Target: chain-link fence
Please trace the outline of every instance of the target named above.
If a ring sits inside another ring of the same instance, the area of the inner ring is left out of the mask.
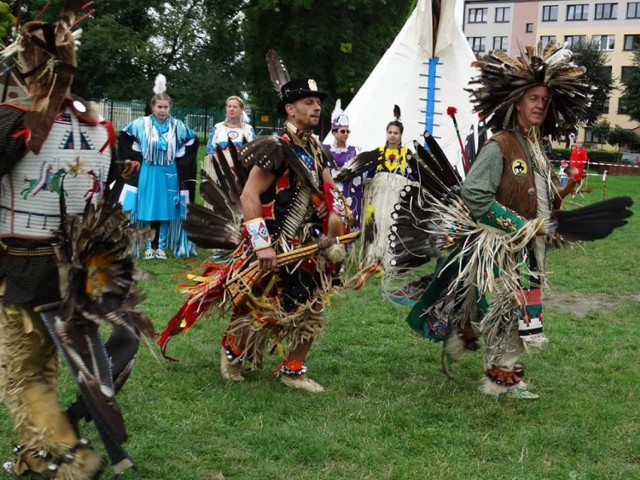
[[[133,102],[105,100],[98,102],[90,102],[93,108],[106,119],[112,123],[117,131],[121,130],[132,121],[139,117],[149,113],[144,102]],[[211,130],[216,123],[225,119],[225,112],[223,109],[201,108],[186,108],[175,106],[171,106],[171,115],[175,118],[181,120],[188,126],[194,130],[201,140],[206,141]]]
[[[194,130],[202,142],[206,142],[213,126],[225,118],[225,109],[203,108],[185,108],[177,106],[171,106],[171,115],[175,118],[183,121],[188,126]],[[101,115],[112,123],[118,132],[132,121],[139,117],[151,113],[147,110],[145,102],[104,100],[99,102],[91,102],[92,107]],[[267,112],[252,111],[249,105],[246,110],[257,136],[265,136],[281,132],[283,120],[275,111]],[[317,131],[322,139],[326,133],[326,126],[322,123]]]

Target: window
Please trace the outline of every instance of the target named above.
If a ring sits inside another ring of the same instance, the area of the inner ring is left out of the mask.
[[[634,50],[639,44],[640,46],[640,34],[636,35],[624,35],[624,45],[623,50],[628,51]]]
[[[602,105],[599,105],[599,102],[593,103],[592,106],[593,109],[598,111],[598,114],[602,115],[607,114],[609,113],[610,105],[610,99],[608,96],[604,101]]]
[[[507,51],[507,38],[509,37],[503,36],[494,36],[493,39],[493,50],[496,50]]]
[[[485,38],[487,37],[468,37],[468,40],[473,52],[484,52],[486,48],[485,45]]]
[[[613,51],[615,48],[615,35],[592,35],[592,41],[598,46],[599,50],[604,51]]]
[[[634,72],[639,67],[627,66],[623,66],[621,69],[621,74],[620,78],[621,82],[629,82]]]
[[[551,35],[547,36],[541,36],[540,39],[541,44],[542,42],[543,47],[547,45],[548,43],[557,41],[556,40],[556,36],[554,35]]]
[[[578,5],[567,5],[567,21],[577,21],[588,20],[588,4],[582,4]]]
[[[595,20],[602,19],[617,19],[617,3],[603,3],[601,4],[595,4]]]
[[[495,22],[498,23],[506,23],[510,21],[510,7],[496,7],[495,12]]]
[[[542,17],[542,21],[557,21],[558,15],[558,6],[556,5],[552,5],[548,6],[543,6]]]
[[[640,18],[640,2],[629,2],[627,5],[627,12],[626,17],[627,19]]]
[[[620,114],[627,114],[629,109],[629,105],[628,98],[621,96],[619,99],[618,109],[617,113]]]
[[[594,134],[592,129],[590,128],[586,128],[585,131],[585,143],[596,144],[601,144],[606,142],[606,138],[602,139],[595,135]]]
[[[586,35],[571,35],[569,36],[565,36],[564,42],[565,41],[568,45],[568,47],[573,47],[573,46],[578,44],[579,43],[585,43],[586,41]]]
[[[468,23],[486,23],[488,14],[488,8],[469,8],[469,18]]]
[[[533,23],[527,23],[526,26],[526,32],[529,33],[533,32]]]

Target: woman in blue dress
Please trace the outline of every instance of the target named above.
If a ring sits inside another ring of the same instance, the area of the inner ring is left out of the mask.
[[[186,156],[187,148],[197,145],[196,136],[192,129],[170,115],[172,100],[165,92],[164,78],[156,78],[155,94],[150,101],[151,115],[138,118],[124,128],[120,138],[131,143],[131,149],[141,157],[137,189],[137,195],[123,195],[123,209],[131,211],[132,220],[157,229],[154,240],[149,235],[145,240],[144,259],[167,259],[166,250],[171,248],[176,256],[187,256],[195,252],[193,246],[187,241],[180,224],[190,197],[185,189],[181,191],[178,163]],[[133,193],[135,188],[128,191]]]

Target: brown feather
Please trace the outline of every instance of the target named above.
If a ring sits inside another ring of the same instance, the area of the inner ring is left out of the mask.
[[[266,58],[268,69],[274,90],[280,95],[282,86],[290,81],[289,74],[284,63],[274,50],[270,49],[266,54]]]

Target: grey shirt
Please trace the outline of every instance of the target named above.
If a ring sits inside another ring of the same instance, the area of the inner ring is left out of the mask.
[[[472,214],[476,219],[482,217],[496,200],[496,193],[502,177],[503,169],[503,156],[499,146],[496,142],[490,141],[482,147],[477,159],[473,164],[465,179],[462,190],[462,198],[465,204],[470,210]]]

